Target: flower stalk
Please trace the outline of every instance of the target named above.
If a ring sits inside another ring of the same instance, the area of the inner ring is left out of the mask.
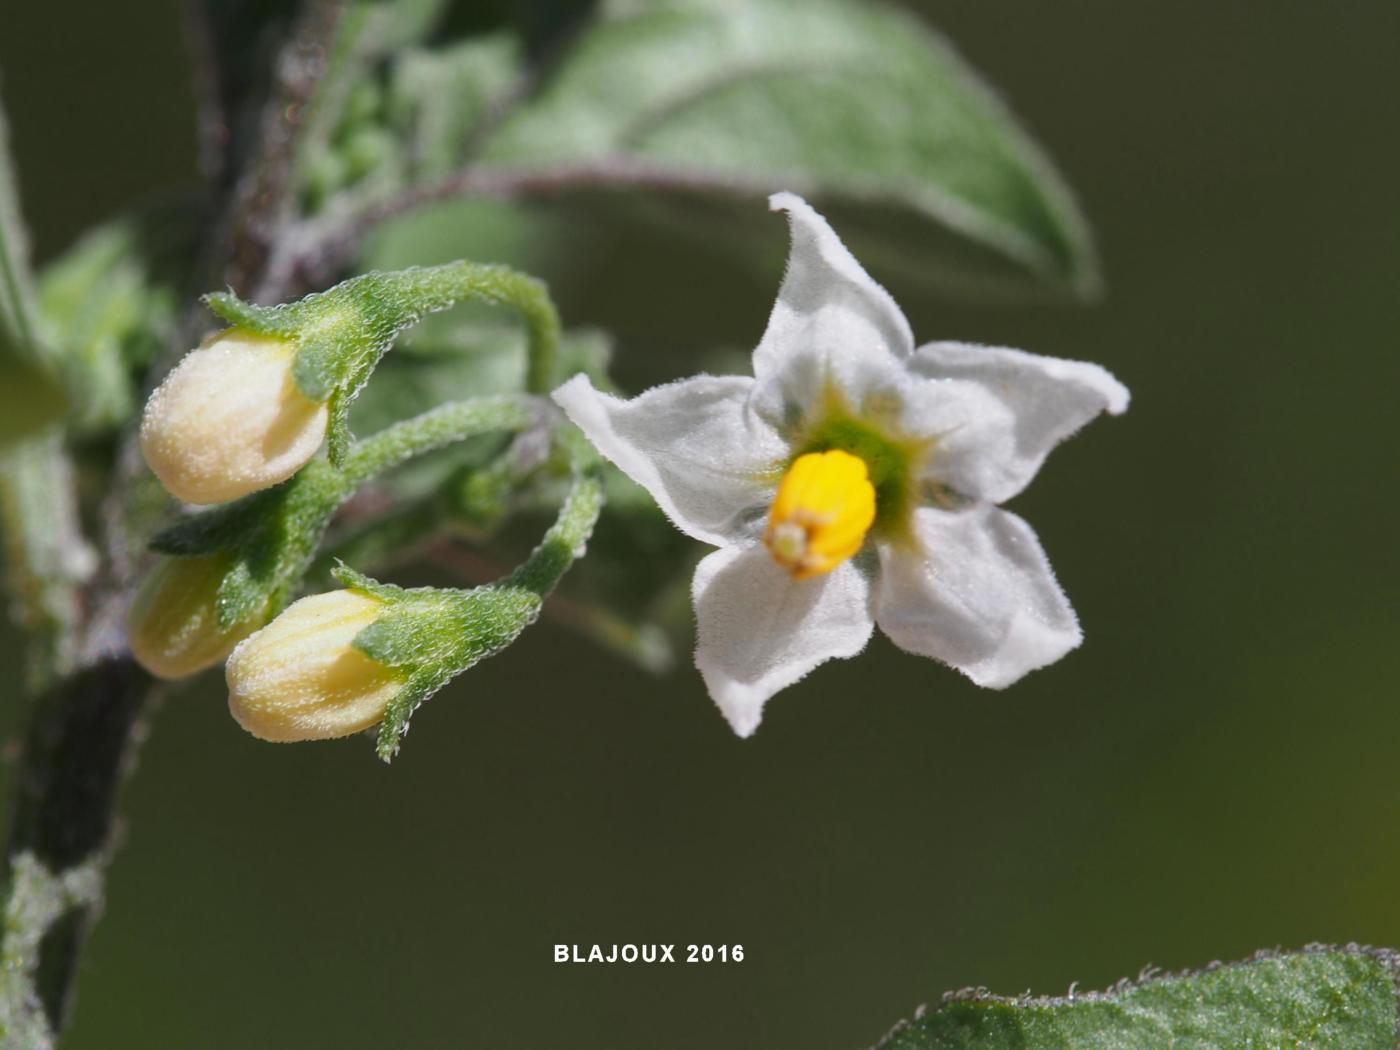
[[[344,586],[384,602],[386,609],[354,638],[353,646],[377,664],[396,672],[404,686],[385,706],[376,751],[386,763],[395,756],[414,710],[452,678],[510,645],[538,616],[545,601],[573,562],[582,555],[604,502],[597,462],[572,433],[565,438],[575,446],[575,477],[554,524],[522,565],[499,581],[467,590],[432,588],[408,589],[382,584],[342,566],[334,573]]]
[[[510,645],[538,616],[545,601],[574,560],[581,556],[604,503],[597,462],[575,433],[562,436],[574,457],[575,479],[554,524],[524,563],[499,581],[467,590],[426,587],[410,589],[380,583],[342,565],[333,573],[346,589],[305,597],[236,647],[226,665],[230,710],[236,721],[254,736],[277,743],[337,738],[380,724],[377,752],[386,763],[394,758],[414,709],[452,678]]]

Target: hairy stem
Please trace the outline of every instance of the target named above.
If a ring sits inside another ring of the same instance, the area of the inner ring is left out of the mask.
[[[603,506],[603,492],[595,471],[584,471],[577,476],[557,519],[527,560],[500,583],[502,588],[519,588],[532,592],[541,602],[548,597],[578,555],[591,535]]]
[[[273,86],[261,113],[257,151],[233,191],[233,206],[229,214],[225,279],[232,288],[245,291],[255,299],[276,295],[277,289],[269,285],[269,261],[281,231],[294,220],[295,175],[309,138],[326,128],[327,110],[341,90],[343,62],[364,22],[358,7],[347,0],[308,0],[275,62]]]
[[[495,431],[523,430],[539,420],[543,405],[534,397],[517,395],[500,395],[445,404],[412,418],[392,425],[355,444],[340,475],[348,489],[353,489],[378,474],[421,454],[470,437]]]
[[[538,394],[547,393],[551,387],[561,333],[561,320],[546,285],[537,278],[503,265],[462,260],[433,267],[413,267],[399,271],[369,274],[342,284],[341,289],[355,288],[355,294],[374,297],[374,302],[367,304],[369,310],[399,318],[396,327],[400,327],[409,320],[471,301],[512,308],[524,324],[527,337],[527,361],[526,390]],[[383,304],[405,303],[397,315],[384,308]]]

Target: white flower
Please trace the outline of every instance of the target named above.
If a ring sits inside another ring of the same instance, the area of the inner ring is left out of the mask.
[[[275,743],[338,738],[366,729],[380,722],[389,703],[404,688],[401,676],[352,646],[355,637],[378,618],[384,606],[380,600],[353,590],[338,590],[301,598],[263,628],[237,644],[226,665],[230,712],[242,727],[255,736]]]
[[[954,666],[980,685],[999,689],[1062,657],[1082,640],[1078,623],[1030,526],[997,506],[1027,486],[1052,447],[1100,412],[1121,413],[1128,405],[1128,390],[1100,366],[957,342],[916,346],[908,323],[888,293],[870,278],[819,214],[792,193],[769,200],[790,218],[792,242],[788,268],[766,331],[753,356],[754,377],[702,375],[661,386],[626,401],[601,393],[581,374],[556,390],[554,398],[604,455],[647,490],[683,532],[720,548],[699,563],[692,586],[699,631],[696,662],[714,699],[739,736],[753,733],[766,700],[828,659],[853,657],[865,647],[876,623],[898,646]]]
[[[292,376],[295,344],[236,328],[226,330],[185,356],[152,394],[146,406],[140,432],[140,444],[147,463],[171,495],[190,503],[211,504],[233,500],[284,481],[302,467],[316,452],[327,434],[328,407],[302,395]]]

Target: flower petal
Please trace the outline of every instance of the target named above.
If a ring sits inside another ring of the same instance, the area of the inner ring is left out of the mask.
[[[708,555],[696,569],[692,590],[698,624],[696,663],[716,704],[739,736],[748,737],[758,726],[765,700],[831,658],[850,658],[864,649],[873,631],[869,602],[869,582],[849,561],[824,575],[798,580],[775,563],[764,547],[757,545],[745,548],[727,548]]]
[[[868,275],[824,219],[802,199],[788,192],[772,195],[769,206],[788,213],[792,240],[787,269],[764,335],[754,353],[754,373],[759,380],[776,382],[779,388],[771,393],[774,410],[781,416],[781,405],[805,408],[821,395],[821,382],[830,375],[843,390],[842,375],[847,369],[860,367],[863,358],[908,358],[915,346],[909,324],[892,297]]]
[[[1097,364],[1041,356],[1013,349],[944,342],[919,347],[910,363],[911,370],[938,383],[957,381],[978,383],[1005,411],[985,414],[983,418],[949,435],[941,454],[930,458],[930,472],[935,480],[944,480],[967,495],[999,503],[1019,493],[1031,481],[1052,448],[1101,412],[1118,415],[1128,408],[1129,394],[1125,386]]]
[[[690,536],[719,547],[750,537],[771,497],[788,450],[773,429],[746,408],[753,381],[747,377],[718,377],[703,375],[657,387],[627,401],[597,391],[581,373],[554,391],[553,398],[603,455],[648,491],[674,523]]]
[[[1005,688],[1032,670],[1054,663],[1083,640],[1074,612],[1053,574],[1035,533],[1020,517],[984,503],[955,513],[925,507],[914,513],[915,542],[906,546],[880,545],[882,572],[875,599],[875,616],[880,627],[899,647],[916,654],[932,657],[957,668],[982,687]]]

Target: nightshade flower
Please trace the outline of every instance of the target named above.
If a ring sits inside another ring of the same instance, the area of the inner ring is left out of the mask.
[[[1100,412],[1121,413],[1128,405],[1128,390],[1100,366],[962,343],[915,344],[907,321],[889,294],[871,279],[820,215],[793,194],[780,193],[769,204],[789,214],[792,242],[788,267],[765,333],[753,355],[754,377],[703,375],[657,387],[627,401],[599,392],[580,374],[554,392],[554,398],[604,455],[648,491],[682,532],[720,548],[700,561],[692,585],[698,628],[696,663],[714,700],[739,736],[753,733],[766,700],[830,658],[850,658],[865,648],[876,623],[902,649],[948,663],[982,686],[1002,688],[1078,646],[1081,630],[1033,531],[1021,518],[996,506],[1027,486],[1052,447]]]

